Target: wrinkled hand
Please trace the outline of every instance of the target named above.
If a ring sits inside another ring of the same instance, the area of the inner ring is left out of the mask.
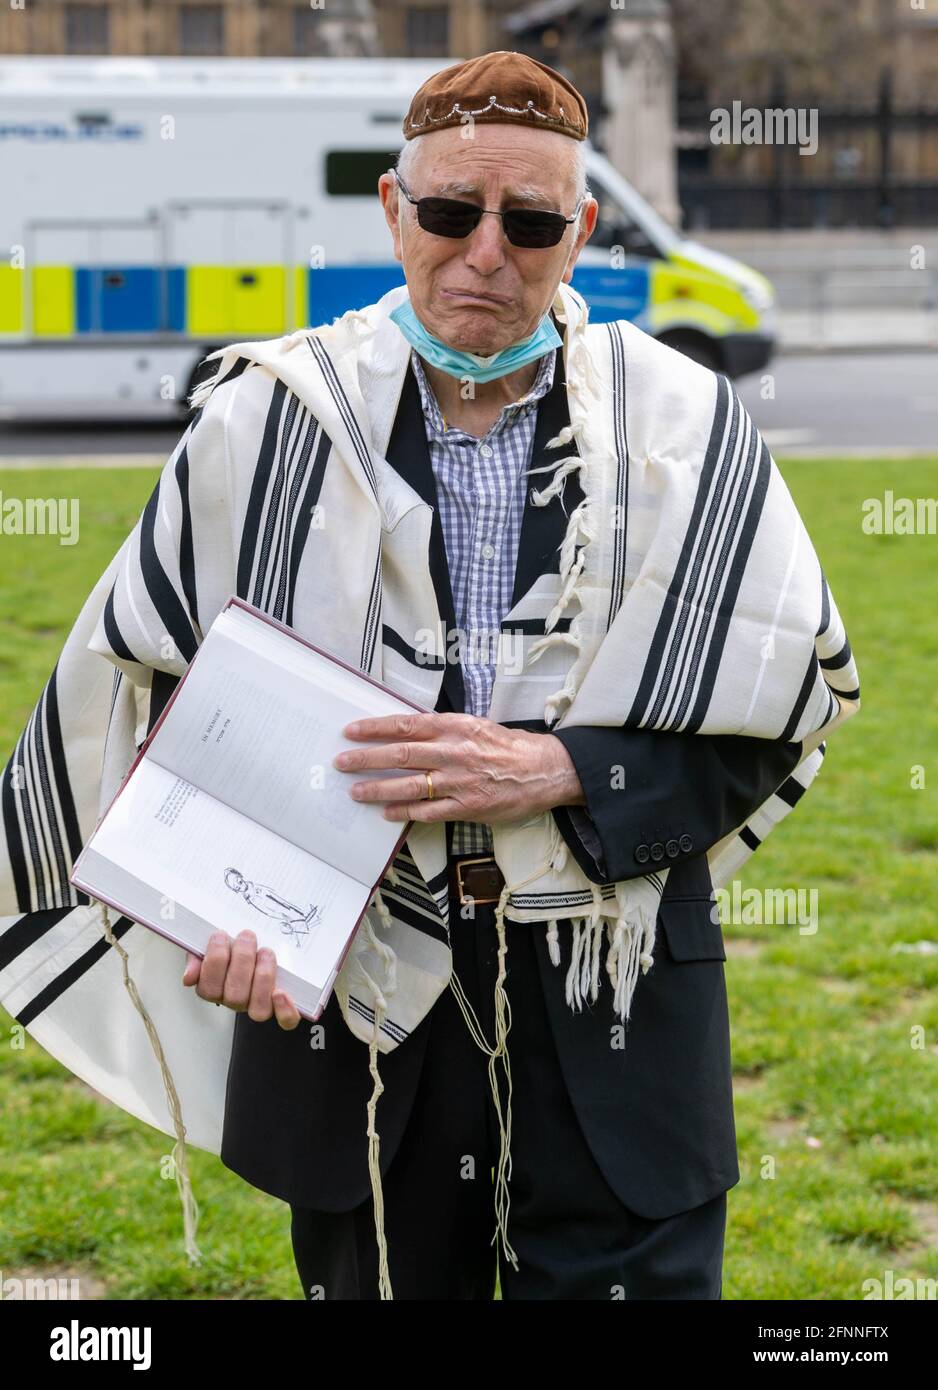
[[[332,764],[345,772],[378,769],[413,770],[413,777],[375,778],[353,784],[348,790],[356,800],[385,803],[384,818],[399,821],[471,820],[491,824],[523,818],[562,805],[587,803],[567,749],[556,736],[510,728],[488,719],[461,713],[417,713],[362,719],[345,726],[345,737],[362,740],[362,745],[339,753]],[[428,800],[425,770],[431,771],[434,796]]]
[[[182,981],[186,987],[195,986],[198,997],[249,1015],[255,1021],[264,1022],[275,1016],[280,1027],[291,1031],[301,1022],[301,1016],[290,998],[283,990],[275,988],[276,976],[276,960],[274,952],[267,948],[257,949],[255,933],[245,929],[233,940],[223,932],[216,932],[211,936],[204,959],[187,951],[187,962]]]

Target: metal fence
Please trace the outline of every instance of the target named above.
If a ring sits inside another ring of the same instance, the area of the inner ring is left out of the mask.
[[[794,96],[777,84],[771,95],[740,102],[742,107],[760,109],[817,108],[821,136],[849,151],[852,138],[865,153],[868,167],[820,178],[814,175],[815,160],[801,158],[789,145],[769,145],[771,170],[763,179],[727,175],[717,156],[718,148],[711,143],[711,110],[723,105],[730,110],[733,101],[680,102],[678,110],[679,145],[678,182],[686,229],[748,229],[938,226],[938,178],[900,176],[896,171],[902,142],[913,138],[916,153],[931,141],[938,146],[938,105],[910,106],[896,102],[890,73],[882,72],[877,97],[869,106],[832,106],[815,97]]]

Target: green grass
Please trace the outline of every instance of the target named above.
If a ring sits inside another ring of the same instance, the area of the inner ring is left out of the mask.
[[[861,501],[870,496],[938,496],[937,458],[923,461],[789,461],[782,469],[812,536],[854,646],[863,685],[863,711],[829,740],[828,757],[810,794],[749,862],[743,886],[818,888],[820,925],[815,935],[801,935],[796,926],[726,926],[741,1182],[731,1191],[723,1295],[729,1299],[860,1298],[864,1278],[938,1276],[938,956],[891,951],[892,945],[938,939],[938,810],[935,793],[938,708],[933,687],[938,638],[934,604],[936,537],[866,536],[860,528]],[[243,1183],[204,1152],[191,1155],[206,1261],[190,1270],[182,1253],[176,1184],[159,1174],[170,1141],[98,1099],[27,1038],[24,1050],[0,1046],[0,1192],[4,1209],[0,1239],[0,1270],[80,1271],[104,1297],[298,1298],[285,1206]],[[135,520],[156,478],[150,471],[48,472],[0,475],[3,493],[81,497],[82,543],[69,549],[48,538],[5,547],[0,603],[0,748],[5,756],[28,715],[82,601]],[[925,767],[926,788],[911,787],[916,766]],[[0,1041],[10,1038],[10,1019],[1,1015]]]

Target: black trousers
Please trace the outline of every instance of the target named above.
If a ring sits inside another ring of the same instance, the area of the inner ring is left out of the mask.
[[[720,1299],[727,1193],[688,1211],[661,1220],[645,1219],[622,1205],[604,1179],[585,1140],[563,1080],[546,1011],[531,935],[546,925],[507,922],[507,992],[511,1013],[508,1047],[512,1089],[508,1235],[519,1264],[516,1272],[494,1243],[494,1168],[498,1159],[498,1128],[485,1054],[474,1044],[451,988],[433,1006],[427,1050],[414,1104],[401,1144],[382,1183],[389,1270],[394,1299],[493,1299],[497,1267],[503,1300]],[[334,1214],[291,1205],[293,1250],[306,1299],[378,1299],[378,1260],[373,1203],[370,1198],[354,1210]],[[455,898],[450,901],[454,968],[492,1046],[494,1040],[494,991],[497,968],[494,906],[477,905],[469,921]],[[505,1097],[504,1073],[498,1061],[500,1092]]]

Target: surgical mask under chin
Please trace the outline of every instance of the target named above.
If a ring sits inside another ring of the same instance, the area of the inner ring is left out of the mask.
[[[424,329],[408,298],[389,315],[418,354],[434,366],[456,378],[468,378],[480,384],[506,375],[562,345],[562,341],[555,328],[549,314],[545,315],[538,327],[529,337],[490,356],[481,356],[452,348]]]

